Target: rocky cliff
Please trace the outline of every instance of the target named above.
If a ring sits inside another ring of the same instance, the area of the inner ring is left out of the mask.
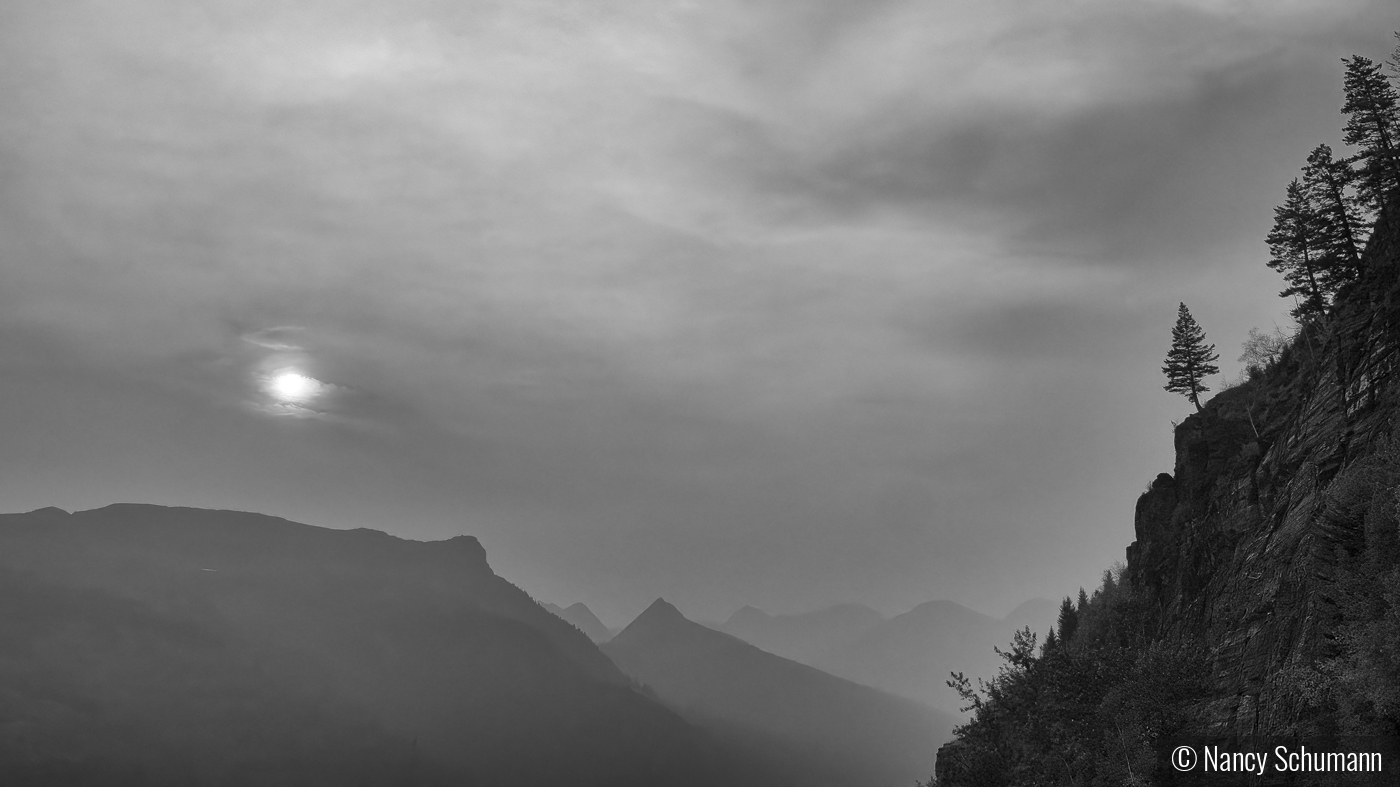
[[[1338,678],[1337,660],[1345,658],[1357,607],[1386,603],[1377,591],[1397,564],[1397,495],[1400,491],[1400,445],[1391,441],[1400,393],[1395,373],[1400,344],[1400,210],[1389,210],[1378,223],[1365,253],[1363,278],[1340,294],[1328,319],[1305,331],[1268,369],[1258,370],[1248,382],[1224,391],[1175,428],[1175,470],[1159,475],[1136,503],[1135,541],[1128,549],[1128,577],[1143,607],[1137,617],[1145,635],[1154,640],[1198,639],[1211,647],[1216,696],[1201,709],[1205,728],[1224,734],[1302,733],[1318,726],[1326,681]]]

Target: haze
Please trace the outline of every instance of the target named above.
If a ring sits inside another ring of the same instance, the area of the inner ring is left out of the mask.
[[[0,391],[0,508],[7,511],[144,502],[263,512],[325,527],[371,527],[415,539],[479,536],[496,571],[543,601],[587,604],[609,625],[620,625],[662,595],[693,619],[721,619],[744,603],[783,613],[859,601],[889,614],[941,597],[999,616],[1027,597],[1070,594],[1124,555],[1137,493],[1172,461],[1171,426],[1191,405],[1163,390],[1160,368],[1180,300],[1219,347],[1226,379],[1248,329],[1288,325],[1263,240],[1284,189],[1314,145],[1340,139],[1341,56],[1390,54],[1395,7],[1385,0],[1238,0],[715,3],[257,2],[10,2],[0,7]]]

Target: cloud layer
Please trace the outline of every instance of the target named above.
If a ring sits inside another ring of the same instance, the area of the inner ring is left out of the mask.
[[[1177,301],[1186,300],[1222,349],[1285,312],[1262,260],[1270,209],[1309,148],[1339,136],[1340,55],[1388,52],[1383,2],[1192,1],[685,3],[207,2],[7,3],[0,26],[0,318],[13,442],[0,468],[7,509],[134,500],[246,508],[337,526],[375,526],[415,537],[480,534],[499,569],[543,598],[626,615],[660,594],[716,617],[741,602],[795,610],[847,599],[898,609],[941,595],[992,611],[1091,581],[1130,541],[1132,493],[1170,462],[1168,424],[1183,404],[1160,392],[1158,368]],[[278,353],[330,391],[315,419],[266,418],[282,401],[248,407]]]

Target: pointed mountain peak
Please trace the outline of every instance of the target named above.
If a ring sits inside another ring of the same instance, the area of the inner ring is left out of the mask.
[[[618,636],[619,638],[631,631],[631,636],[651,636],[664,632],[673,632],[686,629],[691,626],[699,626],[690,621],[674,606],[659,597],[629,624],[624,629]]]
[[[37,509],[28,513],[27,516],[39,518],[43,518],[66,517],[71,516],[70,512],[53,506]]]
[[[763,621],[768,620],[771,616],[762,610],[750,605],[745,605],[730,616],[726,622],[726,625],[751,621]]]
[[[564,609],[552,604],[545,604],[546,609],[579,629],[596,643],[604,641],[610,638],[611,632],[592,612],[583,602],[577,602]]]
[[[662,598],[658,598],[635,620],[639,621],[644,619],[657,621],[670,620],[685,620],[684,615],[674,606]]]

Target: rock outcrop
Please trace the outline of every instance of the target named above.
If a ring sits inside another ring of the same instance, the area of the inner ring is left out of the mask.
[[[1327,321],[1305,332],[1273,366],[1241,385],[1222,392],[1175,428],[1176,463],[1172,474],[1160,474],[1136,503],[1135,541],[1128,549],[1128,578],[1146,605],[1140,617],[1143,633],[1153,639],[1197,638],[1212,647],[1218,694],[1202,711],[1207,730],[1244,735],[1299,732],[1308,721],[1284,676],[1336,656],[1348,576],[1366,565],[1394,566],[1396,559],[1396,492],[1400,490],[1392,428],[1400,398],[1395,372],[1400,351],[1400,210],[1389,210],[1378,223],[1364,258],[1363,278],[1341,293]]]

